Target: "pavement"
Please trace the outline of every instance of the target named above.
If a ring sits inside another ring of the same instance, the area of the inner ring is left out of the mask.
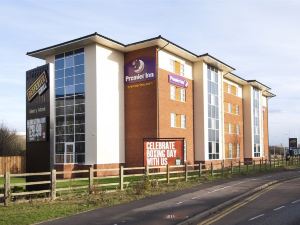
[[[213,209],[218,206],[252,190],[260,186],[274,181],[283,180],[289,178],[300,177],[300,171],[284,171],[280,172],[275,172],[254,177],[238,178],[227,180],[219,180],[212,182],[199,185],[189,189],[169,193],[150,197],[136,201],[107,208],[101,208],[68,217],[45,222],[40,224],[47,225],[101,225],[142,225],[140,224],[150,225],[157,224],[162,225],[177,224],[186,221],[190,221],[186,224],[196,224],[202,221],[196,220],[192,220],[195,216]],[[232,224],[227,222],[224,224]]]

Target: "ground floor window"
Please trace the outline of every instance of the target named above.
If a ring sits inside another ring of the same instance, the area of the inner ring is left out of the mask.
[[[260,144],[255,144],[254,147],[254,157],[260,157]]]
[[[215,142],[208,142],[209,155],[209,159],[219,159],[219,143]]]

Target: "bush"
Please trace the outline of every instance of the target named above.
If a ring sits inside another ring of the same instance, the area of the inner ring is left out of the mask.
[[[0,156],[7,156],[20,155],[24,154],[24,153],[26,142],[25,138],[23,138],[17,135],[15,130],[11,130],[6,126],[2,123],[0,125]]]

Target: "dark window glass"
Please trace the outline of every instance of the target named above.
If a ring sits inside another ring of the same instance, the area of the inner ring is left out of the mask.
[[[75,133],[85,133],[85,125],[83,124],[81,125],[76,125],[75,128]]]
[[[74,135],[67,135],[65,136],[66,142],[74,142]]]
[[[64,95],[64,88],[59,88],[55,89],[56,91],[56,97],[63,97]]]
[[[64,59],[58,59],[60,60],[55,60],[55,70],[63,69],[64,67]]]
[[[61,127],[56,127],[56,135],[63,135],[64,133],[64,126],[59,126]]]
[[[219,151],[219,143],[216,143],[216,152],[218,155]]]
[[[82,48],[74,50],[75,55],[76,54],[83,53],[84,52],[84,48]]]
[[[66,118],[66,125],[69,125],[74,124],[74,115],[67,115]]]
[[[212,153],[212,142],[209,142],[209,153]]]
[[[74,68],[73,67],[65,69],[65,77],[73,76],[74,74]]]
[[[78,153],[84,153],[85,151],[85,142],[76,142],[75,145],[75,152]]]
[[[83,94],[84,92],[84,84],[78,84],[80,85],[75,85],[75,93],[78,94]]]
[[[85,139],[85,134],[75,134],[75,139],[76,143],[78,141],[84,141]]]
[[[84,83],[84,74],[80,74],[82,75],[75,76],[75,84],[76,84]]]
[[[60,117],[56,117],[56,126],[60,126],[64,125],[65,121],[65,120],[64,116],[58,116]]]
[[[74,77],[72,76],[70,77],[66,77],[65,80],[65,86],[73,85],[74,83]]]
[[[76,104],[80,104],[85,102],[85,96],[83,95],[75,95],[75,102]]]
[[[83,154],[75,154],[75,161],[78,163],[84,163],[85,161],[85,155]]]
[[[72,125],[64,127],[66,128],[66,134],[73,134],[74,132],[74,125]]]
[[[56,135],[56,140],[57,144],[59,142],[64,142],[65,140],[65,136],[63,135],[59,135],[57,137]]]
[[[85,111],[85,105],[83,104],[79,104],[81,105],[75,105],[75,113],[84,113]]]
[[[64,152],[64,147],[65,147],[64,143],[57,143],[56,146],[56,154],[63,154]]]
[[[65,77],[64,76],[64,70],[62,69],[55,72],[55,78],[58,79]]]
[[[64,99],[56,99],[56,107],[63,106],[64,106]]]
[[[85,115],[83,114],[75,114],[75,123],[77,124],[81,124],[85,122]]]
[[[74,114],[74,106],[66,106],[66,115],[70,114]]]
[[[65,105],[74,105],[74,96],[69,96],[65,98],[66,100],[65,101]]]
[[[79,54],[74,56],[75,65],[80,65],[84,64],[84,54]]]
[[[81,66],[76,66],[75,69],[75,73],[76,75],[81,74],[85,73],[84,72],[84,65],[79,65]]]
[[[64,115],[64,107],[58,107],[60,108],[56,108],[56,116],[63,115]]]
[[[65,91],[66,95],[74,95],[74,85],[70,85],[70,86],[65,87]]]
[[[64,80],[62,79],[59,79],[55,80],[55,87],[57,88],[65,86],[64,85]]]
[[[73,55],[73,51],[70,51],[65,53],[65,57],[72,56]]]
[[[64,53],[58,55],[56,55],[55,58],[56,59],[64,58]]]

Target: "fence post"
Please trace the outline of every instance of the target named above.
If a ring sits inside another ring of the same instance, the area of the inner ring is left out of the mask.
[[[241,171],[241,161],[239,159],[239,166],[238,164],[239,170],[239,174]]]
[[[260,158],[260,166],[259,170],[261,173],[262,165],[262,160]]]
[[[248,175],[249,167],[249,163],[247,161],[246,167],[246,171]]]
[[[221,165],[221,169],[222,177],[224,177],[224,160],[222,160]]]
[[[53,169],[51,171],[51,200],[55,200],[56,198],[56,171],[57,170]]]
[[[186,162],[185,164],[185,179],[186,183],[188,179],[188,166]]]
[[[253,171],[255,171],[255,160],[253,160]]]
[[[149,172],[149,168],[147,164],[145,167],[145,174],[148,178]]]
[[[270,159],[269,162],[270,170],[272,167],[272,159]]]
[[[124,189],[124,169],[123,165],[120,165],[119,174],[120,182],[119,180],[120,186],[120,190],[123,191]]]
[[[211,161],[211,175],[213,178],[213,163]]]
[[[89,166],[89,193],[92,194],[93,192],[93,181],[94,173],[92,165],[90,168]]]
[[[4,189],[4,205],[7,206],[8,206],[8,205],[10,201],[11,190],[10,189],[10,172],[5,172],[5,177],[4,175],[5,180],[4,187],[5,191]]]
[[[233,174],[233,163],[231,159],[231,174]]]
[[[170,168],[168,163],[166,166],[166,176],[167,182],[169,185],[170,181]]]
[[[202,163],[200,161],[199,166],[199,179],[201,177],[202,171]]]
[[[265,161],[265,170],[267,170],[267,159],[263,160]],[[271,161],[270,160],[270,162],[271,162]]]

